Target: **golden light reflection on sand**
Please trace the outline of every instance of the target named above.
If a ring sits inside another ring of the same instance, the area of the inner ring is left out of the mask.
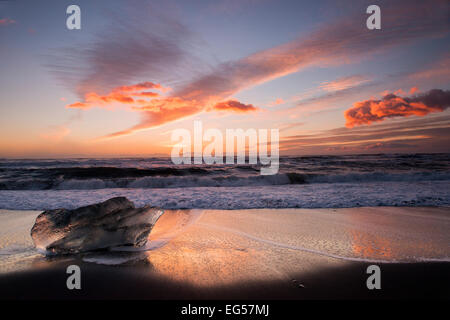
[[[200,286],[214,286],[261,280],[279,280],[289,282],[297,275],[306,275],[311,272],[316,273],[323,269],[339,266],[366,259],[388,262],[449,261],[450,219],[448,208],[406,208],[379,207],[375,208],[330,209],[265,209],[243,210],[167,210],[154,227],[147,247],[129,252],[111,252],[82,254],[82,260],[89,263],[131,266],[142,266],[164,278]],[[5,211],[1,216],[0,247],[1,254],[0,273],[33,268],[45,268],[67,259],[73,259],[72,256],[48,259],[38,253],[32,246],[29,231],[38,212],[22,213]]]
[[[354,227],[348,230],[351,236],[353,255],[369,259],[384,259],[402,261],[414,259],[421,257],[435,256],[440,251],[445,254],[442,246],[439,240],[440,231],[444,226],[437,228],[436,221],[432,221],[432,217],[422,217],[419,215],[410,215],[410,209],[406,208],[397,208],[398,214],[384,214],[384,212],[388,213],[393,208],[366,208],[366,214],[357,213],[349,216]],[[448,222],[444,216],[442,222]],[[436,230],[436,235],[432,232]]]
[[[371,235],[353,230],[354,231],[350,231],[352,238],[352,245],[353,253],[357,256],[365,258],[377,259],[378,258],[392,258],[392,251],[391,244],[389,240],[379,236]]]
[[[203,286],[226,284],[241,280],[248,280],[248,266],[253,264],[253,259],[252,254],[245,250],[241,250],[230,248],[208,247],[193,247],[185,245],[176,250],[174,255],[173,248],[169,248],[155,251],[148,253],[148,260],[156,270],[158,272],[173,280],[181,281]],[[245,263],[246,267],[245,270],[242,268]]]
[[[330,263],[330,259],[320,256],[316,256],[263,243],[232,233],[210,227],[201,221],[207,221],[211,223],[223,224],[223,214],[230,214],[230,212],[208,211],[201,213],[198,222],[186,225],[183,221],[185,217],[179,212],[169,211],[167,217],[157,223],[153,237],[154,241],[165,234],[171,227],[185,225],[182,229],[177,231],[175,236],[163,246],[147,253],[147,259],[152,266],[154,271],[172,280],[190,283],[197,286],[228,285],[238,282],[276,279],[285,281],[289,283],[292,279],[291,275],[313,270],[314,264],[319,261],[322,265]],[[258,228],[258,224],[253,223],[251,217],[244,223],[240,220],[235,220],[235,226],[255,228],[259,230],[266,229],[270,233],[270,228]],[[333,265],[346,263],[343,261],[334,261]]]
[[[449,255],[448,246],[443,245],[442,241],[450,238],[445,232],[448,218],[437,213],[438,222],[430,218],[429,209],[415,209],[412,216],[409,209],[396,208],[392,215],[393,208],[357,208],[326,210],[288,209],[278,210],[266,209],[233,211],[221,210],[210,210],[200,211],[195,214],[175,211],[171,212],[155,226],[153,242],[171,232],[170,240],[160,247],[147,253],[147,258],[156,272],[173,280],[191,283],[198,286],[225,285],[243,281],[276,279],[286,281],[290,281],[294,275],[316,272],[321,268],[334,267],[347,264],[353,261],[400,261],[409,262],[424,259],[447,259]]]

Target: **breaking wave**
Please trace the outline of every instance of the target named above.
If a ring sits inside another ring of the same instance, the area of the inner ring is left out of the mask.
[[[79,190],[102,189],[125,188],[139,189],[156,188],[179,188],[202,187],[230,187],[284,185],[324,183],[354,183],[359,182],[364,183],[390,181],[406,182],[435,181],[439,181],[450,180],[450,173],[440,172],[388,173],[375,172],[367,173],[329,174],[307,174],[291,172],[265,176],[261,175],[251,175],[247,176],[208,174],[194,174],[182,176],[175,175],[167,176],[154,176],[132,177],[110,178],[101,177],[85,178],[78,177],[74,178],[59,177],[55,179],[31,178],[16,179],[6,181],[0,179],[0,190]]]
[[[0,190],[83,190],[116,189],[188,188],[203,187],[235,187],[325,184],[344,183],[404,182],[439,181],[450,181],[450,154],[422,154],[418,155],[362,155],[342,156],[286,157],[280,158],[278,174],[265,176],[260,174],[261,165],[240,164],[200,165],[174,165],[169,158],[105,159],[26,160],[12,160],[0,159]]]

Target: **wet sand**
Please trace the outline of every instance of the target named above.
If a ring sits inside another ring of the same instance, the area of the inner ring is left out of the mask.
[[[264,209],[242,210],[183,210],[167,211],[160,219],[151,233],[147,251],[95,253],[75,257],[45,258],[35,252],[29,238],[14,229],[25,231],[31,227],[38,212],[14,212],[0,211],[0,250],[2,261],[0,265],[0,298],[5,299],[64,299],[69,298],[118,299],[288,299],[449,298],[450,262],[450,208],[413,208],[373,207],[344,209]],[[79,264],[82,271],[82,291],[66,289],[66,267],[71,264]],[[382,290],[368,290],[366,286],[366,267],[372,264],[380,265]]]

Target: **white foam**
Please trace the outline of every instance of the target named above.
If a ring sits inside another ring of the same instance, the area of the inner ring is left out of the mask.
[[[81,206],[99,202],[118,196],[124,196],[134,202],[136,206],[143,206],[148,204],[166,209],[238,209],[261,208],[326,208],[390,206],[450,206],[450,181],[423,181],[419,182],[381,182],[359,183],[342,183],[338,186],[334,184],[322,183],[298,185],[228,187],[209,187],[134,189],[64,190],[0,190],[0,208],[6,209],[33,210],[40,210],[62,208],[74,209]]]

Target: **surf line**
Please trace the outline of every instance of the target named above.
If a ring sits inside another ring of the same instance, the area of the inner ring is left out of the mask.
[[[214,229],[232,233],[252,240],[279,247],[289,249],[320,255],[328,257],[342,260],[359,262],[376,263],[405,263],[428,262],[450,262],[450,257],[440,258],[429,258],[419,257],[414,260],[403,261],[401,260],[392,260],[372,259],[353,257],[348,257],[320,251],[303,247],[290,245],[269,240],[257,237],[241,231],[225,227],[216,226],[206,223],[197,223],[198,226],[201,226]]]

